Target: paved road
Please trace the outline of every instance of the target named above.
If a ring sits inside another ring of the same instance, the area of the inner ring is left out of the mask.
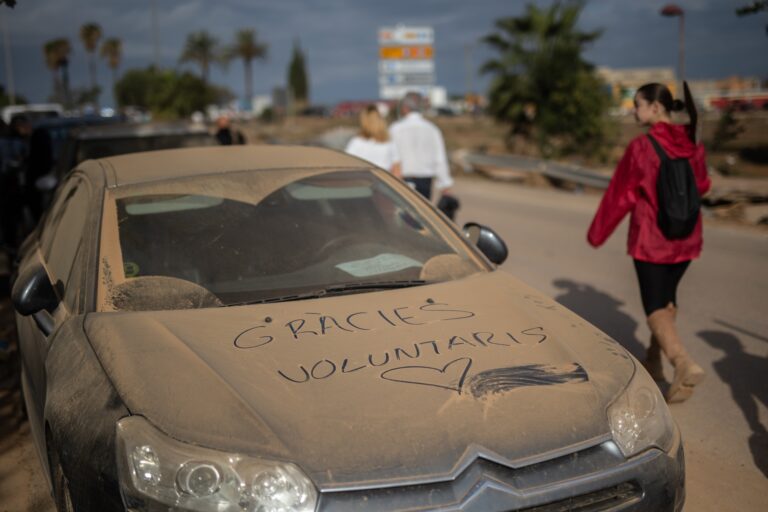
[[[763,511],[768,493],[768,321],[768,232],[717,226],[709,221],[705,229],[705,251],[703,257],[691,266],[678,291],[681,305],[680,330],[691,351],[710,374],[690,401],[672,406],[672,412],[682,429],[686,446],[688,491],[686,512]],[[502,268],[552,296],[619,340],[635,355],[641,355],[649,333],[643,314],[631,261],[625,254],[626,223],[601,250],[594,250],[585,243],[585,232],[598,201],[598,197],[474,180],[460,180],[455,189],[462,201],[459,222],[473,220],[492,226],[507,242],[511,255]],[[5,399],[0,397],[0,451],[0,511],[47,511],[52,509],[44,489],[42,477],[26,429],[9,427],[12,414]]]
[[[692,264],[677,290],[680,307],[679,329],[688,348],[709,374],[690,401],[672,406],[672,411],[683,432],[687,463],[687,512],[767,510],[768,504],[768,324],[768,231],[720,225],[706,221],[703,257]],[[493,227],[507,243],[511,254],[502,268],[555,298],[624,344],[636,356],[642,355],[650,335],[642,308],[631,259],[626,254],[627,221],[600,250],[591,249],[584,237],[600,197],[474,180],[460,180],[454,189],[462,202],[458,223],[473,220]],[[672,369],[666,366],[666,376],[671,379]]]

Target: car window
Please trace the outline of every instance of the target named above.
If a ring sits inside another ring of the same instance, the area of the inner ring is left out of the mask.
[[[82,238],[89,205],[88,190],[87,182],[78,178],[73,178],[64,187],[58,197],[46,222],[41,239],[41,246],[51,279],[62,290],[66,290],[75,258]]]
[[[453,279],[485,270],[453,232],[435,227],[441,222],[436,216],[427,217],[398,191],[370,171],[294,173],[282,170],[189,179],[147,186],[119,188],[113,204],[118,234],[119,251],[105,250],[102,265],[102,282],[120,283],[114,269],[122,267],[125,285],[134,280],[146,292],[154,276],[187,281],[212,294],[217,300],[202,300],[207,296],[199,294],[200,304],[228,304],[285,297],[347,283],[420,280],[432,282]],[[114,308],[121,309],[126,296],[135,296],[121,288],[107,293]],[[169,286],[173,281],[155,279],[159,286]],[[104,222],[105,235],[115,228]]]

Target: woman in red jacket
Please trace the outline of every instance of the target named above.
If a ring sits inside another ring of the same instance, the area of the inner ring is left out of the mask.
[[[683,401],[691,396],[694,386],[704,379],[704,370],[693,361],[679,338],[675,324],[677,308],[676,293],[677,286],[691,260],[699,256],[702,248],[702,222],[700,216],[692,233],[685,238],[672,240],[666,238],[657,225],[658,206],[656,184],[661,161],[648,136],[639,136],[631,141],[619,163],[588,231],[588,242],[595,247],[602,245],[627,213],[631,213],[628,241],[628,252],[633,259],[640,286],[642,301],[652,335],[644,364],[654,379],[663,381],[662,351],[674,367],[675,375],[667,396],[669,402]],[[650,128],[649,133],[661,146],[670,159],[685,158],[690,162],[700,196],[707,192],[710,184],[706,169],[704,149],[690,140],[686,126],[671,124],[670,112],[684,109],[681,100],[674,100],[668,88],[662,84],[651,83],[638,88],[635,98],[635,116],[638,122]]]

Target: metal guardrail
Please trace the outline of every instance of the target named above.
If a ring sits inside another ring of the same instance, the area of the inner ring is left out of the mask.
[[[610,177],[578,166],[521,156],[511,155],[491,155],[470,153],[463,156],[463,160],[470,166],[490,166],[513,169],[519,171],[538,173],[548,177],[595,188],[604,189],[608,187]]]

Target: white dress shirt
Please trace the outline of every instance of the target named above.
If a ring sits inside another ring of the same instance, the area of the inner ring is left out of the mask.
[[[451,187],[453,183],[448,165],[444,141],[441,132],[434,124],[427,120],[419,112],[410,112],[405,117],[390,126],[390,135],[397,148],[401,158],[402,178],[412,177],[416,178],[427,177],[435,178],[436,187],[440,190]]]
[[[392,141],[383,142],[379,142],[373,139],[367,139],[358,135],[352,138],[346,146],[345,152],[352,155],[368,161],[381,168],[391,172],[393,165],[399,162],[400,158],[396,147]]]

